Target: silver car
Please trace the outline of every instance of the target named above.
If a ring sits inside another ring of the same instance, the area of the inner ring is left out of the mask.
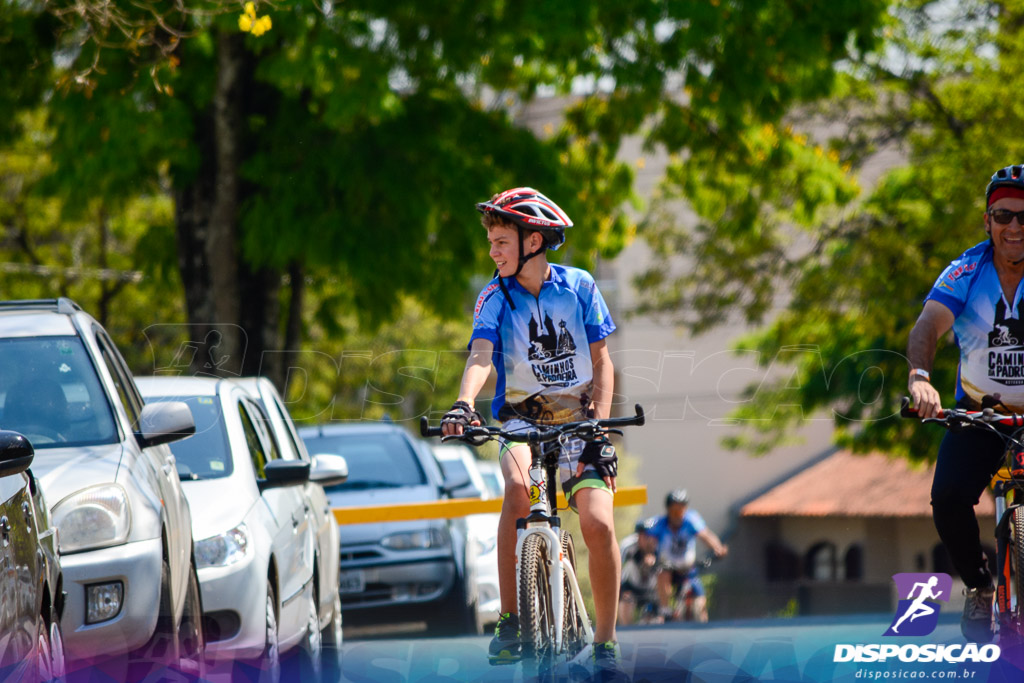
[[[309,460],[285,459],[262,408],[242,385],[229,379],[183,377],[140,377],[139,385],[148,402],[183,401],[192,409],[197,424],[196,435],[173,446],[178,470],[193,513],[192,528],[208,633],[207,654],[214,668],[230,664],[236,679],[279,680],[283,666],[297,669],[293,677],[304,680],[319,675],[321,667],[321,607],[315,583],[318,546],[316,522],[304,489],[312,477],[333,484],[344,481],[344,459],[318,460],[323,469],[312,469]]]
[[[190,411],[183,404],[145,405],[121,356],[102,327],[69,299],[53,300],[0,302],[0,426],[24,434],[36,449],[32,470],[39,480],[57,527],[66,598],[62,627],[70,670],[89,663],[109,669],[113,677],[140,678],[167,664],[201,676],[203,639],[199,588],[192,555],[191,517],[167,443],[187,436],[195,428]]]
[[[426,622],[430,634],[461,634],[482,632],[478,618],[475,567],[466,557],[469,553],[465,519],[414,520],[398,522],[347,524],[342,527],[339,588],[346,621],[365,624]],[[392,423],[365,423],[356,425],[332,424],[300,428],[299,433],[309,450],[318,453],[332,453],[344,456],[349,468],[348,482],[324,488],[333,507],[338,508],[436,501],[451,498],[451,492],[467,482],[446,480],[429,446]]]

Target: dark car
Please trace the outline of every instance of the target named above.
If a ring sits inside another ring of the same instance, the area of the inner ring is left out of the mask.
[[[34,451],[29,441],[20,433],[0,430],[0,680],[46,681],[60,678],[65,674],[63,640],[60,622],[64,602],[62,579],[57,551],[56,533],[37,482],[29,469],[34,457]]]
[[[345,623],[426,622],[430,633],[481,633],[476,607],[478,599],[474,563],[468,562],[465,519],[452,520],[417,520],[382,523],[346,524],[341,527],[341,553],[339,586]],[[452,491],[467,482],[446,480],[429,446],[393,424],[377,423],[354,425],[331,424],[299,429],[309,453],[342,455],[348,463],[349,475],[346,483],[325,488],[331,506],[337,508],[435,501],[450,498]]]

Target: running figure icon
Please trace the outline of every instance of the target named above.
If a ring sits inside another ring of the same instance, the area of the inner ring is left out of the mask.
[[[915,591],[920,589],[919,593],[899,620],[891,627],[892,633],[898,633],[899,626],[909,617],[911,622],[920,617],[935,613],[935,607],[925,602],[929,599],[936,600],[941,598],[943,591],[933,592],[933,590],[938,583],[938,576],[933,575],[925,582],[915,583],[907,595],[908,599],[913,597]]]

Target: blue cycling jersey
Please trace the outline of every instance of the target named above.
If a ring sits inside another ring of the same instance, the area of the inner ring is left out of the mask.
[[[667,516],[660,517],[649,532],[658,539],[658,559],[661,564],[675,569],[692,568],[696,562],[696,539],[698,534],[706,528],[706,523],[700,514],[694,510],[688,508],[684,515],[682,523],[679,528],[673,529],[670,524]]]
[[[1006,299],[994,264],[991,241],[987,240],[966,251],[946,268],[936,281],[926,300],[933,300],[946,306],[955,316],[953,328],[960,351],[960,361],[957,378],[956,400],[979,404],[985,394],[999,394],[1002,401],[1013,411],[1024,411],[1024,323],[1021,319],[1022,292],[1020,284],[1011,302]]]
[[[593,396],[593,371],[589,345],[606,337],[616,329],[608,308],[591,275],[582,269],[550,264],[550,278],[542,284],[539,296],[535,297],[519,284],[515,278],[506,279],[506,288],[515,305],[513,311],[496,277],[480,293],[474,309],[474,326],[470,342],[478,338],[491,341],[494,345],[492,360],[497,372],[496,394],[492,406],[493,416],[501,421],[517,417],[533,421],[559,423],[583,419]]]

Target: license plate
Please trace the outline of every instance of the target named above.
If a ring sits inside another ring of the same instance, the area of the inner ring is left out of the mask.
[[[365,577],[362,570],[340,571],[339,582],[339,592],[343,594],[360,593],[365,590]]]

